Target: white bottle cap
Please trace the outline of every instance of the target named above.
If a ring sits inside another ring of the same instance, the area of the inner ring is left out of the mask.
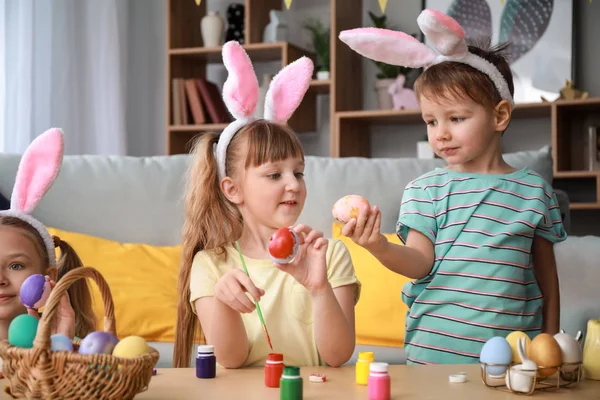
[[[380,372],[380,373],[389,371],[388,370],[388,363],[378,362],[374,362],[370,364],[370,371],[373,372]]]
[[[212,345],[199,345],[197,348],[197,352],[200,353],[213,353],[214,351],[214,346]]]

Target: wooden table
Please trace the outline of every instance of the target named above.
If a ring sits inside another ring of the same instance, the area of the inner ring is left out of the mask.
[[[563,388],[553,392],[535,392],[532,397],[508,393],[488,388],[481,381],[479,364],[469,365],[410,366],[392,365],[389,370],[392,382],[392,399],[441,399],[445,400],[490,399],[576,399],[580,400],[593,399],[600,399],[600,381],[583,380],[574,388]],[[264,373],[262,367],[236,370],[218,370],[216,379],[205,380],[196,378],[194,369],[159,369],[157,375],[153,377],[148,391],[136,396],[136,400],[193,399],[279,400],[279,389],[264,387]],[[330,368],[320,367],[303,367],[300,372],[304,380],[304,399],[339,399],[350,400],[354,399],[367,400],[367,387],[355,384],[355,367]],[[465,372],[469,375],[467,383],[449,383],[448,378],[450,373]],[[312,373],[321,373],[327,375],[327,383],[309,383],[308,376]]]
[[[434,399],[452,400],[483,399],[576,399],[581,400],[600,399],[600,381],[583,380],[574,388],[562,388],[557,391],[548,391],[536,392],[530,397],[487,388],[481,380],[479,365],[410,366],[392,365],[389,370],[392,382],[392,399],[417,399],[421,400]],[[148,390],[136,396],[135,400],[185,400],[190,399],[279,400],[279,389],[265,387],[263,368],[248,368],[250,369],[230,370],[218,369],[217,378],[206,380],[195,378],[195,369],[159,369],[157,375],[153,377]],[[300,372],[304,380],[304,399],[339,399],[350,400],[354,399],[367,400],[367,387],[355,384],[355,367],[330,368],[320,367],[311,368],[303,367]],[[467,383],[449,383],[448,379],[449,373],[466,372],[468,376]],[[327,383],[309,383],[308,376],[312,373],[319,373],[327,375]],[[13,399],[5,393],[0,391],[0,400]],[[0,383],[3,387],[8,383],[3,378]]]

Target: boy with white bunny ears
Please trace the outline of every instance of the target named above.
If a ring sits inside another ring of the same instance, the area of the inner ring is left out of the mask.
[[[501,136],[508,126],[514,105],[512,74],[500,50],[467,45],[464,31],[454,19],[438,11],[426,9],[417,17],[420,28],[433,43],[437,52],[405,33],[372,28],[361,28],[341,32],[340,39],[360,54],[377,61],[411,67],[427,67],[414,84],[431,147],[448,165],[428,173],[409,183],[405,189],[396,231],[404,246],[391,245],[380,232],[381,214],[375,205],[370,213],[349,221],[343,229],[343,233],[368,250],[390,270],[416,280],[405,285],[402,296],[409,309],[406,321],[405,348],[409,364],[447,363],[478,363],[482,345],[493,336],[507,336],[510,332],[520,330],[533,337],[542,331],[553,334],[559,329],[559,290],[553,244],[566,238],[556,198],[551,186],[531,169],[516,170],[504,161],[501,150]]]
[[[283,353],[285,364],[304,366],[326,364],[339,367],[350,358],[355,347],[354,308],[360,289],[348,250],[341,241],[326,241],[322,233],[302,224],[294,227],[300,239],[298,254],[290,264],[281,265],[274,262],[268,252],[269,239],[277,229],[295,225],[307,198],[304,177],[304,154],[298,136],[285,124],[301,102],[312,77],[313,65],[309,58],[303,57],[283,68],[271,82],[266,98],[264,119],[252,118],[258,98],[258,82],[249,58],[238,42],[232,41],[223,45],[223,60],[229,74],[223,89],[224,100],[235,120],[220,134],[203,134],[196,145],[188,179],[186,202],[186,218],[183,237],[183,261],[179,278],[181,298],[179,302],[174,357],[174,367],[188,367],[199,320],[208,344],[214,345],[217,363],[228,368],[264,365],[270,350],[252,299],[259,302],[276,353]],[[250,277],[243,272],[240,256],[233,244],[239,241]]]

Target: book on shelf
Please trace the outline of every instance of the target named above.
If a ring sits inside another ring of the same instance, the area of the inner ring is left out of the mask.
[[[221,92],[216,84],[203,78],[173,78],[172,83],[172,103],[171,107],[172,121],[172,125],[185,125],[192,124],[196,125],[228,123],[233,120],[222,98]]]

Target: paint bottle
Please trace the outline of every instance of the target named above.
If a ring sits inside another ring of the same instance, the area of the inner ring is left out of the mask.
[[[216,378],[216,358],[214,354],[214,345],[199,345],[197,349],[196,366],[196,374],[197,378],[207,379]]]
[[[389,400],[391,396],[391,384],[390,377],[388,373],[388,363],[378,363],[374,362],[370,364],[370,374],[368,380],[368,396],[369,400]]]
[[[265,384],[267,387],[278,388],[280,387],[280,380],[283,373],[284,367],[283,358],[283,354],[277,353],[268,353],[266,364],[264,368],[265,380]]]
[[[303,397],[303,381],[300,375],[300,368],[296,366],[285,366],[280,382],[280,400],[301,400]]]
[[[374,361],[374,352],[359,352],[359,353],[355,369],[356,369],[356,383],[362,385],[368,385],[368,380],[370,368],[370,364]]]

